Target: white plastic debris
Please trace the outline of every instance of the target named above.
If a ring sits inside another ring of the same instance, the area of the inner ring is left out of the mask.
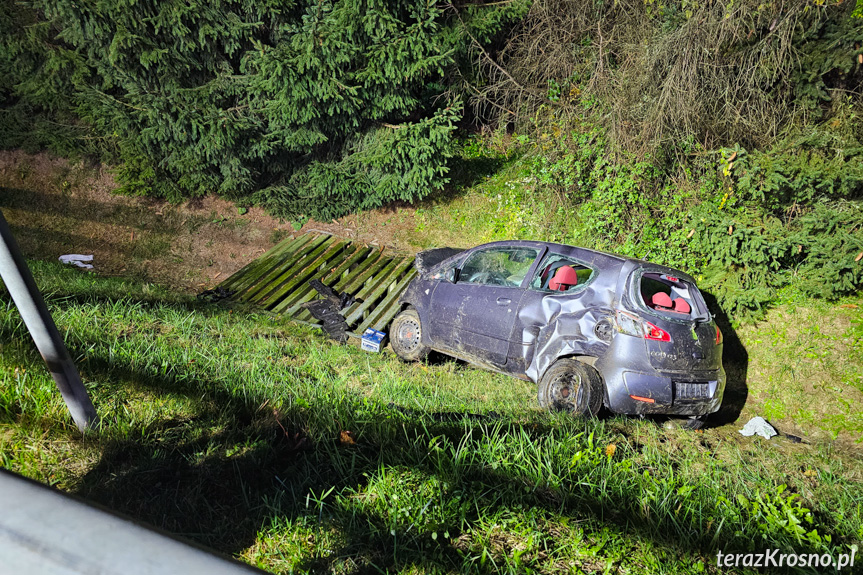
[[[84,262],[93,262],[93,255],[67,254],[59,257],[59,261],[64,264],[75,265],[75,266],[87,269],[93,269],[93,265]]]
[[[763,418],[758,416],[749,420],[739,432],[745,436],[752,436],[756,434],[765,438],[765,439],[769,439],[774,436],[778,435],[777,431]]]

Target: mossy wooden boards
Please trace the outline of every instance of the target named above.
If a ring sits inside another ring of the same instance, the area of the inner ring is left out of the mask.
[[[341,312],[348,324],[350,335],[358,337],[361,332],[369,327],[386,332],[391,321],[398,311],[398,297],[418,272],[412,264],[415,257],[390,253],[377,246],[370,246],[324,234],[306,234],[284,240],[221,283],[221,287],[233,293],[230,299],[247,302],[286,316],[315,325],[320,325],[301,304],[319,297],[308,281],[316,278],[337,291],[352,293],[359,300]]]

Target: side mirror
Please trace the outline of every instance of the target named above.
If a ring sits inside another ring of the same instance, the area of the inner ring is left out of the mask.
[[[444,276],[446,280],[452,283],[457,283],[460,273],[460,268],[452,268],[446,272],[445,276]]]

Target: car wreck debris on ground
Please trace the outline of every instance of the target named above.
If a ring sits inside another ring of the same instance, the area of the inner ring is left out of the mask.
[[[341,343],[345,343],[348,338],[347,332],[348,326],[341,311],[359,300],[347,292],[338,293],[317,279],[313,279],[308,282],[324,298],[302,304],[303,308],[308,309],[312,316],[322,322],[322,328],[329,337]]]
[[[770,439],[778,434],[774,427],[769,424],[764,418],[757,416],[749,420],[739,432],[741,435],[749,437],[754,435],[758,435],[766,439]]]

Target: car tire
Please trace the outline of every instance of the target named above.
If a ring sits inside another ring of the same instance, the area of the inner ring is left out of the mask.
[[[597,371],[584,363],[571,358],[564,358],[557,361],[548,368],[541,378],[538,387],[538,401],[542,408],[552,410],[568,411],[574,414],[590,417],[596,416],[601,408],[603,396],[602,381]]]
[[[408,308],[399,313],[392,322],[390,328],[390,342],[397,356],[406,361],[420,361],[427,357],[431,349],[422,343],[422,325],[418,314],[415,309]]]

